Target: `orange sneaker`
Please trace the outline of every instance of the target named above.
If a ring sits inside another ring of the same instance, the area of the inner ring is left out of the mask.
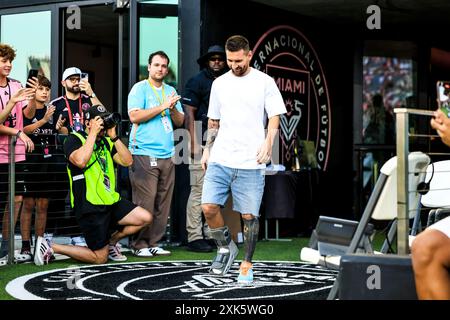
[[[238,284],[245,285],[252,285],[253,283],[253,273],[252,266],[251,262],[243,261],[240,266],[239,276],[238,276],[237,280]]]

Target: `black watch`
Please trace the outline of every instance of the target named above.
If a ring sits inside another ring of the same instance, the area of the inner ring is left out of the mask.
[[[20,130],[18,130],[16,134],[16,137],[19,138],[21,133],[23,132]]]
[[[118,139],[119,141],[119,136],[115,136],[117,137],[111,138],[111,142],[113,142],[113,143],[117,141]]]

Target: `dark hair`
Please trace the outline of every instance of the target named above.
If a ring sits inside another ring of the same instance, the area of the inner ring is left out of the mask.
[[[151,64],[152,62],[153,57],[157,55],[158,55],[166,59],[167,60],[167,64],[169,64],[170,60],[167,54],[163,51],[157,51],[155,52],[150,54],[148,60],[148,64]]]
[[[239,35],[235,35],[228,38],[225,45],[226,49],[227,50],[233,52],[243,50],[247,53],[250,49],[249,42],[244,36]]]
[[[51,86],[51,83],[49,79],[42,75],[38,75],[38,84],[44,87],[48,87],[50,90]]]
[[[10,46],[9,45],[0,43],[0,57],[3,57],[11,61],[13,61],[16,55],[15,50]]]

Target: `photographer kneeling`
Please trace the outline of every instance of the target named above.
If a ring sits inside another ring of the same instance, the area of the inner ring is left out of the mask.
[[[120,253],[117,243],[120,239],[135,233],[152,222],[152,214],[141,207],[137,206],[125,199],[121,199],[119,193],[116,192],[116,179],[114,169],[114,162],[123,166],[129,166],[133,163],[131,153],[118,137],[116,131],[116,125],[120,120],[116,114],[111,114],[101,104],[91,107],[84,112],[84,116],[86,128],[85,132],[73,132],[69,135],[64,144],[64,152],[68,161],[67,168],[70,182],[71,204],[78,222],[87,242],[88,247],[64,245],[49,242],[40,236],[36,243],[34,261],[36,265],[42,265],[48,262],[53,253],[59,253],[83,262],[99,264],[106,262],[108,258],[114,261],[125,261],[127,257]]]

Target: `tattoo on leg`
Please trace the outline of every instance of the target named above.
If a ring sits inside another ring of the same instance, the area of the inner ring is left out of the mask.
[[[259,225],[259,221],[257,217],[256,217],[251,220],[243,219],[244,221],[244,260],[250,262],[252,261],[252,258],[255,250],[257,239],[258,241]]]

